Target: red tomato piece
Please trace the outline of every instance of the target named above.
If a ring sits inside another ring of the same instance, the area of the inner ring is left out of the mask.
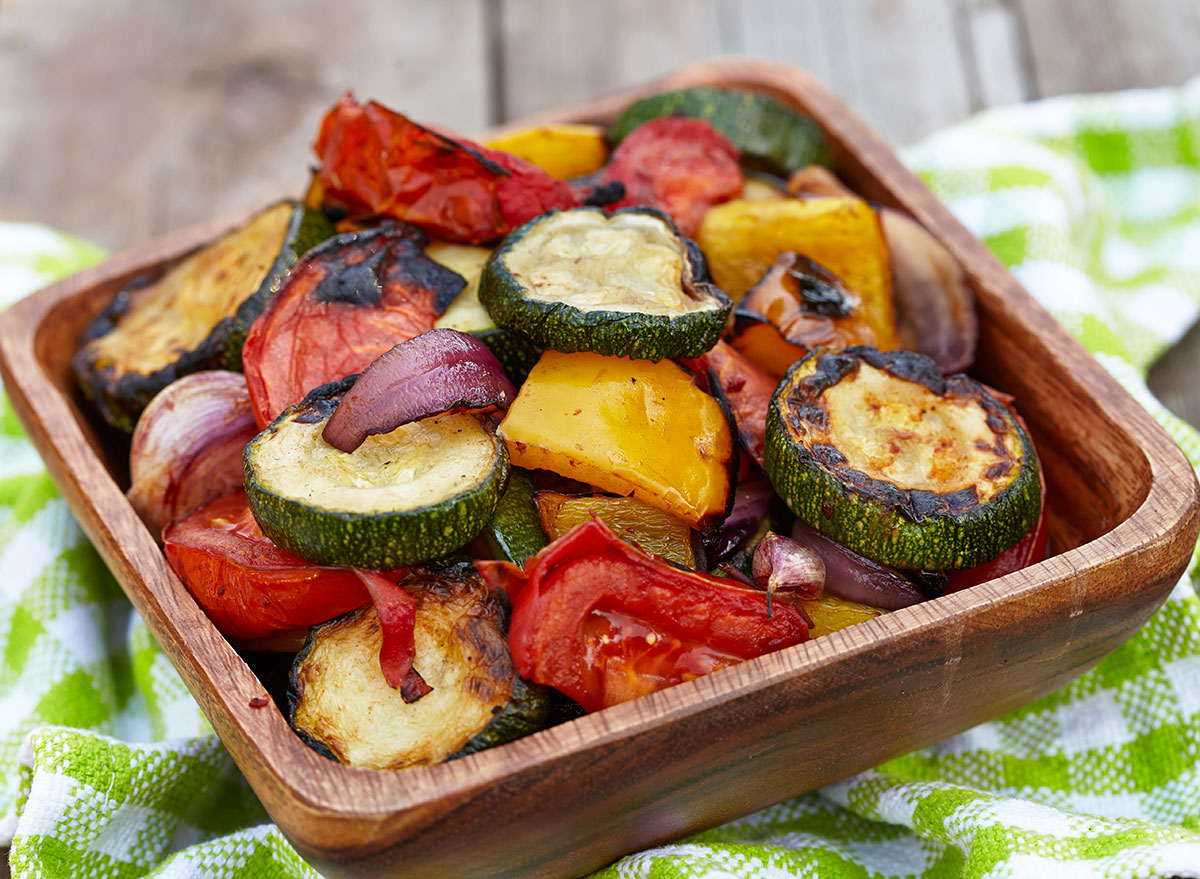
[[[949,572],[944,594],[956,592],[969,587],[1022,569],[1045,559],[1047,546],[1045,498],[1037,524],[1021,540],[992,560],[974,568]]]
[[[733,581],[681,570],[623,541],[597,518],[577,526],[528,561],[525,570],[506,562],[477,562],[486,580],[515,596],[510,632],[512,654],[521,676],[557,688],[592,712],[806,640],[809,628],[800,606],[784,596],[776,596],[768,618],[766,592]]]
[[[476,244],[500,238],[518,226],[552,208],[570,208],[579,203],[568,185],[521,158],[426,128],[374,101],[362,105],[348,93],[324,118],[313,148],[322,164],[317,176],[324,189],[326,203],[346,209],[352,216],[373,215],[390,216],[409,222],[441,239]]]
[[[244,491],[220,498],[171,524],[164,532],[165,553],[170,564],[194,598],[222,633],[232,638],[262,638],[281,631],[318,624],[369,603],[372,599],[353,570],[316,566],[277,547],[260,530],[251,513]]]
[[[734,416],[740,440],[754,462],[762,468],[767,410],[778,380],[759,368],[736,349],[721,339],[714,347],[697,359],[680,361],[697,376],[707,378],[707,370],[712,369]]]
[[[738,151],[731,141],[703,120],[678,117],[668,117],[649,121],[634,129],[617,147],[604,173],[604,184],[619,181],[625,185],[625,196],[619,201],[607,206],[608,210],[631,206],[649,206],[661,210],[672,218],[683,235],[694,237],[706,212],[712,205],[733,198],[741,192],[744,181],[738,162]]]
[[[261,429],[315,387],[363,371],[371,362],[397,344],[428,331],[465,284],[461,276],[429,259],[421,249],[425,238],[410,227],[397,225],[334,237],[313,249],[293,268],[282,288],[249,330],[243,350],[243,367],[256,420]]]

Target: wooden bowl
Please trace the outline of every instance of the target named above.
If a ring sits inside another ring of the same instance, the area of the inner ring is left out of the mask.
[[[840,175],[870,199],[905,210],[943,241],[965,266],[979,303],[982,331],[975,376],[1016,395],[1043,459],[1048,483],[1050,540],[1059,554],[1033,567],[550,729],[452,763],[394,772],[351,769],[324,759],[297,739],[272,701],[259,708],[266,689],[193,601],[122,493],[125,466],[76,394],[68,366],[80,331],[127,280],[212,238],[229,223],[209,224],[150,242],[35,294],[8,310],[0,328],[0,369],[18,414],[85,530],[155,634],[270,813],[301,854],[329,876],[436,877],[476,875],[523,877],[579,875],[632,851],[720,823],[935,742],[1062,687],[1124,641],[1154,612],[1184,569],[1199,528],[1196,478],[1182,454],[1145,413],[1074,340],[1039,307],[983,245],[969,234],[858,118],[809,76],[794,69],[760,61],[728,60],[690,67],[663,80],[538,119],[609,122],[631,98],[665,88],[709,84],[763,91],[816,117],[832,142]]]

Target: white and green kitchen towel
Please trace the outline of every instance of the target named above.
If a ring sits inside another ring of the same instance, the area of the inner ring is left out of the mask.
[[[599,873],[604,877],[706,877],[710,879],[810,877],[1054,877],[1200,877],[1200,613],[1193,564],[1161,610],[1134,638],[1080,679],[1025,709],[827,788],[686,840],[626,858]],[[5,402],[0,407],[0,844],[10,843],[13,877],[194,877],[284,879],[315,876],[270,823],[177,677],[75,524]],[[1200,436],[1159,406],[1141,380],[1154,358],[1182,335],[1200,311],[1200,79],[1182,88],[1056,99],[990,112],[927,140],[905,155],[940,198],[1010,266],[1020,281],[1117,376],[1200,466]],[[0,223],[0,301],[7,301],[100,256],[95,251],[38,227]]]

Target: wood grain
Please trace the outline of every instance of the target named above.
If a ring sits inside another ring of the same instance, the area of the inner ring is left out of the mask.
[[[328,876],[443,877],[448,875],[557,876],[582,874],[627,852],[719,823],[943,738],[1058,688],[1120,644],[1156,609],[1182,570],[1200,528],[1197,482],[1182,455],[1138,405],[1025,293],[982,244],[965,232],[863,123],[808,75],[766,62],[730,61],[696,66],[645,88],[715,83],[762,90],[813,114],[827,130],[846,180],[869,197],[907,211],[939,237],[965,265],[983,317],[978,375],[1018,395],[1045,461],[1050,489],[1050,531],[1059,554],[1037,566],[574,721],[460,761],[397,773],[357,770],[328,762],[301,744],[274,706],[250,707],[264,688],[188,596],[102,462],[103,441],[77,406],[67,368],[79,328],[131,274],[213,237],[223,224],[211,224],[143,245],[21,302],[0,318],[0,368],[15,408],[80,522],[168,654],[275,820],[302,853]],[[549,116],[562,119],[606,121],[635,93],[627,93]]]

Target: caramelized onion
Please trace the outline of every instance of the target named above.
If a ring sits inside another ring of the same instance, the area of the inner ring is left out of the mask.
[[[239,489],[244,479],[242,455],[245,446],[257,433],[244,376],[223,370],[193,373],[169,385],[153,398],[140,417],[133,436],[130,459],[131,486],[126,494],[132,505],[157,538],[172,521],[209,502]]]
[[[443,328],[429,331],[397,345],[380,356],[366,368],[343,398],[324,429],[322,436],[328,444],[349,453],[359,447],[368,435],[388,432],[407,423],[453,410],[476,410],[494,407],[507,408],[517,394],[493,353],[475,337],[450,329]]]
[[[825,590],[838,597],[885,610],[895,610],[924,601],[925,597],[912,582],[895,570],[863,557],[797,520],[793,527],[792,538],[815,551],[825,564]]]

